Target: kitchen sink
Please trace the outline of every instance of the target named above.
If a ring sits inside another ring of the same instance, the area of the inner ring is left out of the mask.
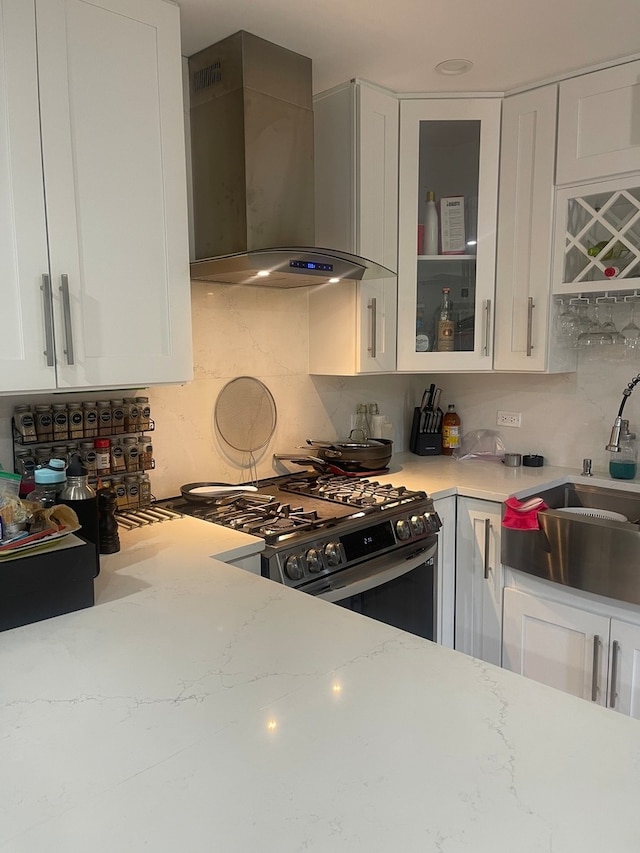
[[[640,523],[640,493],[631,492],[581,483],[570,483],[537,492],[550,509],[539,512],[540,530],[516,530],[502,528],[501,557],[503,565],[561,584],[621,601],[640,605]]]

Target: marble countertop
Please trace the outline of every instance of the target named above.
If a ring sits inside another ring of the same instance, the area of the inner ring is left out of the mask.
[[[640,830],[635,811],[640,793],[640,726],[637,722],[212,559],[212,540],[203,523],[183,520],[122,534],[123,552],[103,559],[95,607],[0,634],[0,720],[2,768],[0,779],[0,850],[9,853],[112,853],[116,850],[195,853],[264,851],[498,853],[509,851],[569,853],[640,850]]]

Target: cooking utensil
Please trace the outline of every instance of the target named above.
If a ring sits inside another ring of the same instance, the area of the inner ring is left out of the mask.
[[[243,493],[257,493],[257,487],[250,485],[244,485],[236,486],[229,484],[214,482],[199,482],[182,485],[180,490],[183,497],[190,502],[201,502],[219,500],[226,497],[239,495]]]
[[[266,385],[259,380],[248,376],[242,376],[228,382],[221,390],[216,401],[214,413],[216,427],[221,438],[233,449],[249,454],[249,469],[251,478],[257,483],[256,461],[254,453],[267,445],[274,433],[277,421],[277,412],[274,399]]]
[[[356,462],[350,462],[346,461],[334,462],[314,456],[308,456],[292,454],[273,454],[273,460],[291,461],[296,464],[311,467],[320,473],[330,473],[342,476],[355,477],[366,477],[377,476],[387,472],[389,468],[385,467],[368,468]]]
[[[323,460],[340,460],[341,467],[355,463],[369,470],[380,470],[387,467],[392,455],[393,442],[389,439],[378,439],[358,442],[350,440],[337,440],[333,442],[307,439],[307,444],[313,448],[315,456]]]

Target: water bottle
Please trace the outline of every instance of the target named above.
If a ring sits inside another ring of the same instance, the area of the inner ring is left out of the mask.
[[[74,454],[67,469],[67,477],[66,484],[60,494],[59,501],[74,510],[81,526],[80,532],[82,537],[94,545],[96,554],[96,576],[99,572],[99,542],[97,497],[95,490],[88,484],[88,470],[82,465],[79,454]]]

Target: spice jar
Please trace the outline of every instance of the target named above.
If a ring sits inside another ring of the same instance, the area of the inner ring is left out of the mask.
[[[116,497],[116,511],[122,511],[128,509],[129,505],[127,490],[122,476],[115,476],[110,479],[112,489],[114,490]]]
[[[115,399],[110,401],[112,413],[112,434],[121,434],[125,432],[125,414],[124,401],[121,399]]]
[[[135,398],[131,397],[126,397],[123,402],[125,413],[125,431],[130,433],[139,431],[139,409]]]
[[[36,405],[35,408],[36,433],[38,442],[53,441],[53,423],[52,410],[49,405]]]
[[[139,503],[140,507],[148,506],[151,502],[151,487],[149,475],[145,472],[141,472],[137,475],[138,479],[138,489]]]
[[[150,428],[150,414],[149,397],[135,397],[139,412],[138,430],[143,432]]]
[[[67,404],[68,423],[69,433],[69,438],[75,440],[82,439],[84,435],[84,430],[83,413],[81,404],[76,402]]]
[[[112,431],[112,413],[110,401],[97,401],[98,425],[98,435],[102,436],[111,435]]]
[[[67,405],[63,403],[61,404],[54,404],[52,408],[53,426],[53,441],[66,441],[69,437]]]
[[[137,474],[128,474],[124,476],[124,482],[127,494],[127,505],[129,509],[137,509],[139,506],[139,497],[138,478]]]
[[[96,404],[92,401],[86,401],[82,403],[83,419],[84,437],[88,438],[92,438],[98,435],[98,413]]]
[[[130,473],[138,471],[139,465],[139,454],[138,441],[134,436],[123,438],[123,446],[125,465],[126,471]]]
[[[98,438],[94,440],[94,446],[96,453],[96,476],[101,477],[110,474],[110,440],[107,438]]]
[[[111,473],[115,474],[118,473],[123,473],[126,469],[126,463],[123,446],[118,439],[113,439],[111,442],[110,454],[111,462]]]
[[[153,447],[150,437],[142,435],[138,440],[138,450],[139,470],[150,470],[153,466]]]
[[[15,426],[24,443],[35,442],[37,438],[35,418],[30,406],[26,405],[15,406],[14,413],[14,420]]]
[[[87,470],[88,475],[90,478],[96,475],[96,452],[93,441],[82,441],[79,447],[81,461],[83,465]]]

